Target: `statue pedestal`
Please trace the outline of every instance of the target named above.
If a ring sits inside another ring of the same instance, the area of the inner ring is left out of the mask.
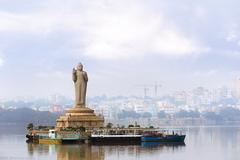
[[[65,115],[59,117],[56,121],[56,128],[58,129],[70,127],[75,128],[84,127],[87,129],[99,128],[104,126],[104,118],[100,116],[98,116],[93,112],[95,111],[87,107],[72,107],[74,108],[67,109]]]

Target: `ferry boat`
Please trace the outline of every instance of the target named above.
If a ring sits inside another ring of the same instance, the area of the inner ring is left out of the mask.
[[[171,142],[176,142],[176,143],[180,142],[184,142],[185,138],[186,135],[182,134],[182,132],[179,133],[175,131],[172,131],[170,134],[168,129],[166,134],[166,130],[162,131],[154,130],[152,131],[148,131],[144,132],[141,138],[141,141],[144,142],[168,142],[166,143]]]

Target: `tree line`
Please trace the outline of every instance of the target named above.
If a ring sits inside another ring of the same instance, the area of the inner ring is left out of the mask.
[[[20,108],[16,109],[2,109],[0,112],[0,122],[3,123],[22,123],[26,124],[31,123],[35,124],[54,125],[56,120],[59,115],[60,114],[54,113],[52,113],[48,111],[36,111],[29,108]]]

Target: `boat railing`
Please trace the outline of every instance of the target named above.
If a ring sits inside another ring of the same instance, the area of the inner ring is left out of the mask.
[[[118,128],[113,128],[107,129],[106,128],[102,129],[94,130],[90,133],[97,135],[143,135],[148,133],[160,135],[160,134],[165,135],[182,135],[184,134],[184,130],[183,129],[173,128],[174,129],[166,128],[156,128],[152,129],[146,128],[124,128],[126,129]]]

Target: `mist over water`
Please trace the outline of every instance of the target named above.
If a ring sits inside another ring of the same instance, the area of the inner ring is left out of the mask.
[[[79,159],[94,160],[98,159],[107,160],[123,160],[121,159],[140,160],[167,159],[176,160],[206,160],[210,159],[225,160],[236,160],[240,159],[240,127],[236,126],[221,126],[199,127],[186,127],[186,135],[185,144],[172,144],[150,143],[143,143],[140,145],[94,145],[86,144],[74,145],[76,144],[68,145],[47,145],[27,143],[26,142],[24,126],[14,125],[10,124],[6,125],[2,124],[0,128],[0,160],[8,159],[12,159],[16,160],[20,159],[33,160],[52,160]]]

